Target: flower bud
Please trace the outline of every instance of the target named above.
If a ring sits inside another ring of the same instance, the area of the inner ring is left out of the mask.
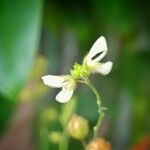
[[[62,133],[60,132],[51,132],[48,137],[49,137],[49,139],[52,143],[57,144],[61,142],[62,138]]]
[[[70,134],[72,137],[80,140],[83,139],[88,135],[89,129],[88,121],[84,118],[80,116],[74,115],[69,122],[68,126],[68,130]]]
[[[111,144],[104,139],[100,138],[98,138],[94,140],[89,143],[86,149],[87,150],[112,150],[111,145]]]
[[[42,114],[43,119],[53,122],[57,120],[58,118],[58,112],[56,108],[52,107],[48,107],[48,108],[44,110],[43,115]]]

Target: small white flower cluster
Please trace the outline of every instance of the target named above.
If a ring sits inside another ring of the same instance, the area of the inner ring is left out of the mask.
[[[82,65],[76,64],[74,66],[74,70],[71,70],[71,75],[64,75],[60,76],[56,75],[47,75],[42,77],[44,84],[54,88],[62,88],[62,90],[57,94],[56,99],[58,102],[65,103],[70,100],[72,96],[76,86],[77,81],[85,78],[89,76],[91,72],[92,73],[99,73],[103,75],[106,75],[111,71],[113,63],[109,61],[105,63],[101,63],[99,62],[106,54],[108,50],[106,41],[104,37],[102,36],[97,39],[97,40],[93,45],[89,52],[84,59]]]

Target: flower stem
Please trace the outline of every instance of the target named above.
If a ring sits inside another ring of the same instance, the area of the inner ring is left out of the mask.
[[[86,144],[85,140],[81,140],[82,145],[85,150],[86,148]]]
[[[103,119],[105,115],[104,110],[108,109],[104,107],[102,107],[101,100],[100,96],[97,90],[92,84],[88,78],[85,79],[86,83],[94,93],[95,95],[96,96],[98,109],[99,117],[97,122],[93,129],[94,131],[94,138],[97,138],[98,136],[98,131],[102,123]]]
[[[63,136],[62,140],[59,145],[59,150],[68,150],[69,138],[69,137],[66,127],[63,127]]]

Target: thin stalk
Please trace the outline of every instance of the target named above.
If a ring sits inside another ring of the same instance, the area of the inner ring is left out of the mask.
[[[85,140],[81,140],[82,145],[85,150],[86,148],[86,144]]]
[[[97,103],[99,116],[98,120],[96,124],[93,129],[94,131],[94,138],[97,138],[98,136],[98,132],[101,125],[104,117],[105,115],[104,110],[106,110],[106,108],[104,107],[102,107],[101,100],[100,96],[97,90],[92,84],[88,78],[85,79],[86,83],[94,93],[96,97],[97,101],[96,100]]]
[[[68,150],[69,142],[70,136],[69,138],[68,132],[66,126],[64,126],[63,129],[63,135],[62,140],[59,144],[59,150]]]

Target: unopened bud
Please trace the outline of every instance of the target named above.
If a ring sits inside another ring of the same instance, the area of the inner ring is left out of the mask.
[[[70,134],[72,137],[80,140],[83,139],[88,135],[89,129],[88,121],[84,118],[80,116],[74,115],[69,122],[68,126],[68,130]]]
[[[57,109],[54,108],[54,107],[50,107],[46,109],[43,113],[43,118],[46,120],[52,121],[56,121],[58,117],[58,113]]]
[[[89,143],[86,149],[87,150],[112,150],[111,145],[111,144],[104,139],[100,138],[98,138],[94,140]]]
[[[51,132],[48,137],[49,137],[49,139],[52,143],[57,144],[61,142],[62,138],[62,133],[58,132]]]

